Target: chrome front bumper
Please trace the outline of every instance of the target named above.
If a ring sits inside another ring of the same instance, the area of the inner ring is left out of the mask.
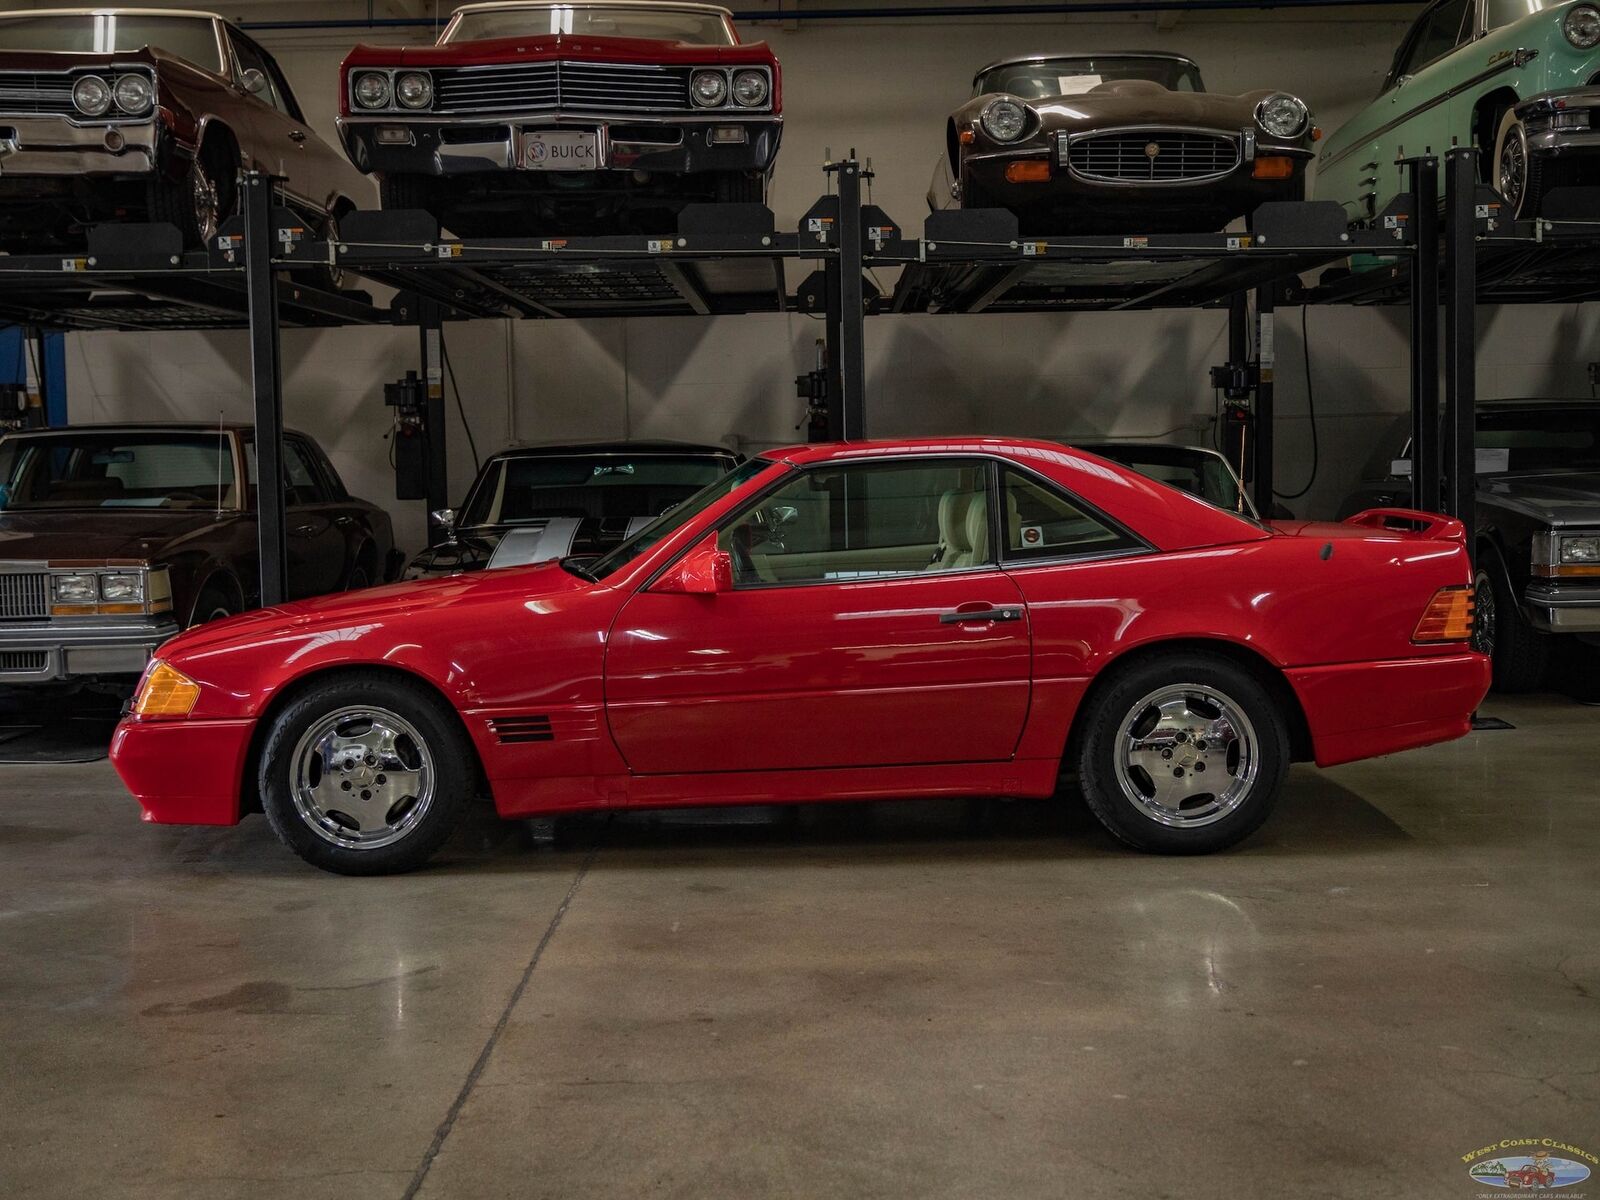
[[[1552,633],[1600,633],[1600,587],[1558,587],[1535,582],[1525,590],[1523,609],[1531,624],[1541,631]]]
[[[0,683],[44,682],[103,675],[137,675],[142,673],[154,650],[179,632],[178,622],[169,615],[157,617],[115,619],[69,618],[48,621],[0,623]]]
[[[1584,87],[1543,93],[1517,104],[1514,111],[1527,129],[1528,144],[1530,153],[1554,156],[1569,152],[1600,150],[1600,87]]]
[[[0,178],[15,176],[60,176],[148,174],[156,169],[158,125],[154,120],[141,123],[105,123],[81,126],[58,116],[11,116],[0,113]],[[119,137],[122,145],[114,150]]]

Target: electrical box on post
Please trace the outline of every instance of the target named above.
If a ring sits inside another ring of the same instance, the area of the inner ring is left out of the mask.
[[[394,383],[386,384],[384,390],[385,404],[395,410],[394,424],[392,432],[392,462],[396,472],[396,500],[426,500],[428,496],[428,432],[426,424],[426,397],[423,384],[416,372],[408,372],[404,378]]]

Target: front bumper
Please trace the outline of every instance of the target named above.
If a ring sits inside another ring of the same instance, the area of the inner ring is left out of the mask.
[[[11,116],[0,114],[0,178],[14,176],[146,175],[155,172],[157,164],[158,122],[77,124],[65,118],[50,116]]]
[[[125,720],[116,729],[109,756],[120,778],[140,803],[145,821],[163,824],[233,825],[241,819],[245,765],[256,723],[251,720]]]
[[[46,682],[100,676],[136,676],[142,673],[155,649],[179,632],[179,625],[172,616],[142,618],[72,618],[22,623],[0,623],[0,684]]]
[[[379,117],[341,117],[339,123],[342,140],[352,161],[365,172],[443,177],[497,171],[523,170],[523,133],[538,130],[595,131],[600,170],[677,174],[769,169],[776,155],[783,125],[781,115],[728,115],[658,118],[543,114],[493,118],[387,116]],[[716,128],[742,129],[744,142],[713,142],[711,131]],[[557,174],[592,175],[596,172],[527,172],[528,179]],[[379,130],[398,141],[379,141]]]
[[[1489,657],[1473,652],[1375,662],[1362,662],[1293,669],[1286,673],[1307,718],[1317,765],[1324,767],[1459,738],[1470,731],[1472,715],[1489,689],[1491,670]]]
[[[1523,611],[1534,628],[1550,633],[1600,633],[1600,586],[1566,586],[1534,581],[1524,592]]]
[[[1552,156],[1576,152],[1600,150],[1600,87],[1584,87],[1546,92],[1515,105],[1515,115],[1526,125],[1529,153]]]

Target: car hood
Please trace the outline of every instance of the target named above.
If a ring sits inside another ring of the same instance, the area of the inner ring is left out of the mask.
[[[519,37],[480,40],[419,47],[357,45],[344,60],[347,67],[371,65],[443,67],[470,64],[506,64],[527,61],[554,60],[685,64],[752,63],[773,63],[773,55],[764,42],[748,43],[735,46],[710,46],[668,40],[584,35],[554,35],[546,33]]]
[[[460,610],[456,619],[468,624],[475,619],[473,610],[514,599],[536,612],[540,600],[596,586],[552,563],[538,566],[457,575],[334,594],[260,610],[194,628],[163,646],[159,657],[177,660],[275,640],[325,633],[338,639],[380,627],[394,627],[418,616],[446,608]]]
[[[123,509],[0,511],[0,562],[61,560],[82,561],[159,561],[192,539],[208,535],[219,526],[241,519],[238,513],[224,513],[220,518],[213,510]]]
[[[1511,474],[1479,477],[1479,500],[1561,527],[1600,526],[1600,472],[1554,472],[1546,474]]]
[[[1228,132],[1255,127],[1254,110],[1261,100],[1276,93],[1270,90],[1234,95],[1172,91],[1148,80],[1124,80],[1103,84],[1086,93],[1025,102],[1039,113],[1046,130],[1071,132],[1141,124],[1175,125]],[[992,95],[979,97],[968,106],[978,113],[993,99]]]

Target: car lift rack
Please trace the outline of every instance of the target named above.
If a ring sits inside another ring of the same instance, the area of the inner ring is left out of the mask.
[[[1106,311],[1226,305],[1229,312],[1229,365],[1257,425],[1251,473],[1258,506],[1266,512],[1273,493],[1273,404],[1270,320],[1278,304],[1409,304],[1411,315],[1414,504],[1472,518],[1475,302],[1570,302],[1600,297],[1600,225],[1575,217],[1600,206],[1581,196],[1571,219],[1507,222],[1494,194],[1476,183],[1477,151],[1464,148],[1404,160],[1410,188],[1366,228],[1347,227],[1336,204],[1312,201],[1263,205],[1247,234],[1021,237],[1010,214],[993,209],[932,213],[918,238],[909,236],[861,194],[871,175],[853,155],[824,165],[830,186],[792,232],[776,230],[771,212],[760,205],[690,206],[673,234],[461,240],[442,237],[434,220],[419,212],[354,213],[343,220],[338,243],[321,242],[275,200],[275,180],[255,172],[241,177],[242,208],[207,250],[183,252],[177,230],[165,225],[111,224],[93,228],[83,253],[0,256],[0,320],[61,330],[248,329],[259,454],[261,596],[270,605],[286,595],[280,328],[402,324],[418,328],[421,377],[442,404],[441,325],[448,320],[699,315],[800,311],[826,318],[826,357],[816,435],[851,440],[865,436],[865,340],[869,317],[880,315]],[[348,284],[353,275],[396,291],[386,308]],[[434,472],[429,507],[446,507],[442,469]],[[1444,404],[1440,405],[1438,304],[1443,304]],[[876,271],[901,272],[888,296],[878,292]],[[1254,292],[1257,327],[1252,350],[1246,296]],[[821,264],[801,278],[800,263]]]

